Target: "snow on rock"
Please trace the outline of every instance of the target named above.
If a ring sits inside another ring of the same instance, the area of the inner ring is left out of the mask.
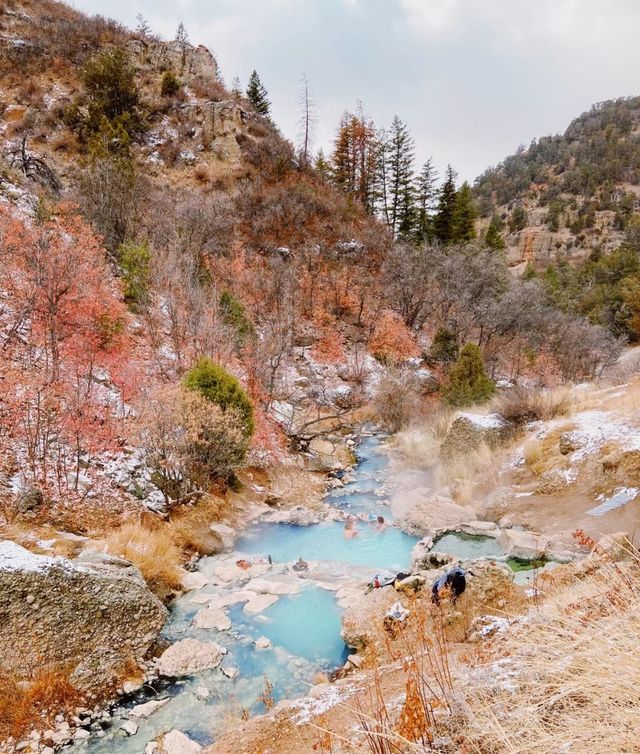
[[[486,415],[462,412],[458,414],[458,418],[461,418],[475,425],[484,429],[499,429],[505,426],[506,420],[498,414],[494,413]]]
[[[0,571],[17,571],[41,573],[45,573],[52,568],[59,568],[67,570],[73,570],[72,564],[66,559],[62,557],[55,557],[38,555],[31,552],[12,541],[5,540],[0,542]]]

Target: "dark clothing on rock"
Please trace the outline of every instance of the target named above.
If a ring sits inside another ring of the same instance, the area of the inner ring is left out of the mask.
[[[465,571],[459,566],[455,566],[437,579],[433,584],[432,589],[432,602],[438,606],[440,603],[440,594],[441,590],[446,588],[450,589],[451,595],[451,600],[455,605],[456,599],[466,590],[466,578]]]

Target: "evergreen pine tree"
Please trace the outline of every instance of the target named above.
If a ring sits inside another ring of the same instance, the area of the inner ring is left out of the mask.
[[[469,184],[465,181],[456,193],[454,210],[453,215],[453,241],[463,243],[469,242],[476,237],[475,220],[478,214],[474,204]]]
[[[498,216],[494,215],[487,229],[484,239],[484,244],[488,247],[497,250],[503,250],[505,247],[505,242],[501,232],[503,224]]]
[[[457,360],[450,370],[448,383],[444,389],[443,394],[444,399],[449,405],[462,407],[487,401],[495,392],[495,382],[486,374],[482,354],[479,347],[473,343],[466,343],[461,350]]]
[[[398,116],[394,116],[390,130],[388,155],[390,218],[390,227],[394,236],[406,238],[410,233],[414,224],[414,202],[413,179],[414,141],[407,126],[400,120]]]
[[[315,169],[322,178],[327,179],[331,176],[331,165],[327,160],[322,149],[319,149],[315,159],[314,166]]]
[[[268,98],[268,94],[266,89],[259,78],[258,73],[254,70],[251,74],[247,85],[246,95],[258,114],[268,116],[270,112],[270,108],[271,104]]]
[[[434,207],[434,203],[437,193],[436,187],[437,177],[437,172],[432,163],[432,159],[430,157],[422,168],[416,180],[415,194],[417,207],[415,228],[414,232],[415,238],[418,243],[422,243],[431,237],[433,232],[432,225],[432,214]]]
[[[449,165],[446,172],[445,181],[441,189],[436,213],[433,224],[434,236],[443,244],[448,244],[455,240],[454,225],[454,215],[456,203],[456,174],[452,167]]]

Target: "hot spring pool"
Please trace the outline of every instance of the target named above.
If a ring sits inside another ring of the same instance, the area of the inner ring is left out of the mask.
[[[237,551],[245,555],[270,555],[275,563],[291,562],[301,557],[305,560],[316,560],[340,562],[370,567],[374,569],[406,569],[410,562],[410,551],[418,540],[390,525],[380,534],[373,533],[365,522],[357,522],[358,537],[347,540],[344,536],[344,525],[340,521],[303,527],[281,524],[259,524],[235,544]]]
[[[433,551],[445,553],[454,555],[464,559],[491,558],[504,558],[504,553],[494,538],[480,535],[469,535],[459,532],[450,532],[440,537],[435,540],[432,549]]]

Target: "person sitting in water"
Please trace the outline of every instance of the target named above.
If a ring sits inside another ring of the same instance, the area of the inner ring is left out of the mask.
[[[377,534],[384,532],[387,527],[385,520],[383,516],[379,515],[376,519],[369,524],[373,531]]]
[[[344,531],[344,535],[345,539],[351,539],[359,535],[356,526],[355,520],[351,515],[347,520],[345,524]]]

